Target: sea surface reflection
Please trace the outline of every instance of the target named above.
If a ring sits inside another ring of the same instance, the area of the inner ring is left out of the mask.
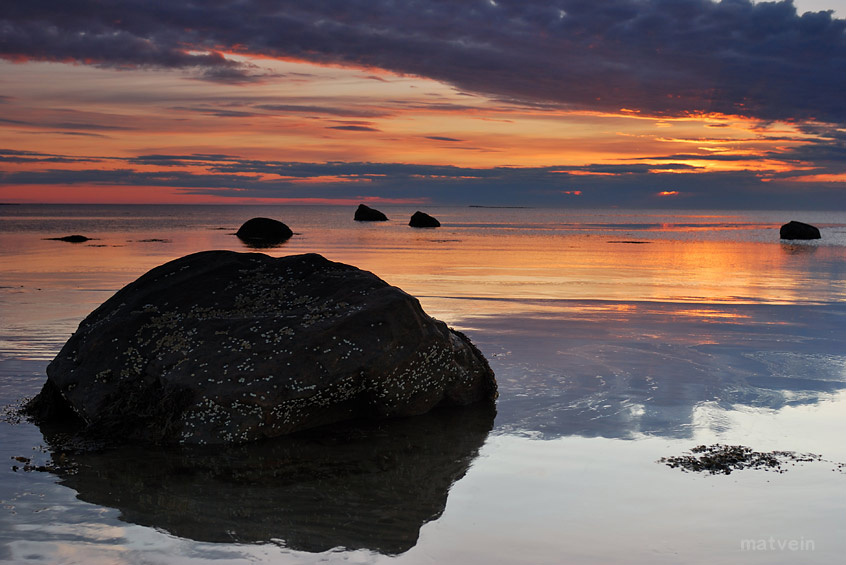
[[[317,553],[337,548],[362,549],[389,555],[406,552],[417,543],[420,527],[442,515],[451,486],[464,476],[493,426],[495,411],[491,406],[474,406],[468,409],[440,409],[419,417],[382,422],[361,422],[334,426],[292,436],[244,446],[169,449],[128,447],[76,454],[58,450],[51,455],[60,483],[74,490],[81,501],[118,509],[122,521],[162,529],[174,535],[202,542],[225,543],[277,543],[291,549]]]
[[[811,306],[744,304],[693,305],[649,302],[545,301],[530,312],[475,316],[461,321],[460,328],[477,337],[477,344],[488,354],[498,379],[501,394],[496,430],[548,438],[570,435],[631,439],[646,437],[692,438],[701,428],[725,429],[724,413],[747,407],[777,410],[790,405],[813,404],[846,389],[846,352],[842,335],[846,324],[846,308],[842,305]],[[488,307],[476,305],[480,311],[490,311]]]
[[[0,213],[0,405],[36,394],[44,382],[44,367],[89,312],[148,269],[188,253],[211,249],[251,250],[231,235],[246,218],[264,216],[284,220],[296,233],[286,244],[262,251],[275,256],[312,252],[371,271],[418,298],[427,313],[466,333],[488,358],[500,384],[496,413],[482,409],[437,412],[421,418],[348,426],[255,445],[222,449],[160,450],[129,448],[69,454],[32,424],[0,421],[0,563],[158,564],[271,563],[492,564],[577,562],[587,564],[836,563],[846,551],[844,474],[828,463],[797,465],[784,475],[752,471],[717,477],[686,474],[655,462],[701,443],[742,444],[757,449],[820,453],[827,461],[846,462],[846,226],[841,215],[824,212],[795,217],[773,212],[648,212],[454,208],[431,210],[443,224],[435,231],[408,228],[410,209],[385,207],[391,221],[369,226],[352,220],[353,209],[325,207],[18,207]],[[813,539],[814,553],[742,552],[743,539]],[[790,218],[817,224],[824,233],[820,242],[782,243],[777,226]],[[43,239],[80,232],[95,239],[79,245]],[[13,457],[29,458],[34,466],[54,463],[53,472],[25,472]]]

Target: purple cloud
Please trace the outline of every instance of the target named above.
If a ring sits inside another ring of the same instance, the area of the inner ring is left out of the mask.
[[[178,0],[165,3],[131,0],[104,3],[91,0],[34,0],[25,2],[5,2],[0,9],[0,56],[13,60],[27,59],[82,62],[117,68],[157,67],[195,69],[203,79],[230,82],[253,81],[262,74],[257,68],[225,58],[219,51],[229,50],[274,57],[295,57],[314,62],[373,67],[445,81],[465,90],[505,99],[603,111],[631,110],[655,117],[713,112],[742,115],[767,120],[813,120],[846,124],[846,107],[841,98],[846,89],[846,20],[833,18],[828,12],[798,14],[791,1],[753,3],[749,0],[512,0],[455,2],[450,0],[329,0],[268,2],[261,0],[195,2]]]

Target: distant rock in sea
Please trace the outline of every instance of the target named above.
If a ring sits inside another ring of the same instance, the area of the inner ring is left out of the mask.
[[[790,221],[790,222],[780,227],[780,239],[797,240],[821,239],[821,235],[819,229],[812,225],[796,221]]]
[[[47,240],[61,241],[75,243],[80,243],[92,240],[91,238],[77,234],[65,236],[50,238],[44,238]]]
[[[409,223],[409,226],[416,227],[421,227],[425,228],[432,227],[438,227],[441,225],[439,221],[433,217],[427,214],[420,211],[416,211],[412,216]]]
[[[380,211],[369,207],[363,204],[360,204],[356,210],[354,218],[355,221],[387,221],[388,219],[386,215]]]
[[[375,419],[420,415],[437,406],[457,406],[496,399],[497,384],[487,361],[467,337],[427,315],[413,297],[368,272],[312,254],[276,258],[257,253],[207,251],[179,258],[154,269],[119,291],[86,318],[47,368],[48,381],[27,409],[43,425],[76,414],[88,433],[105,441],[202,444],[243,443],[351,419]]]
[[[245,222],[239,229],[236,234],[240,239],[252,247],[267,247],[281,243],[289,239],[293,234],[292,230],[285,224],[280,221],[268,218],[256,217]]]

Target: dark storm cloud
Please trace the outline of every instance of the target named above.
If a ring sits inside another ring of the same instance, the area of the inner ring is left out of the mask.
[[[30,125],[29,122],[19,120],[15,120],[7,118],[0,118],[0,124],[17,125]]]
[[[256,108],[276,113],[314,114],[329,115],[338,117],[359,118],[369,118],[384,117],[390,115],[389,112],[382,110],[360,109],[344,107],[336,107],[316,105],[292,104],[259,104]]]
[[[713,161],[730,162],[737,162],[748,161],[753,158],[748,155],[735,154],[707,153],[705,154],[676,154],[664,156],[638,157],[637,160],[667,160],[671,161],[688,160]],[[662,169],[665,166],[661,165]]]
[[[204,166],[209,172],[229,174],[253,174],[258,176],[275,175],[288,178],[305,179],[324,177],[359,178],[363,179],[378,178],[390,179],[388,183],[397,179],[424,178],[487,179],[499,176],[501,171],[549,171],[553,168],[512,169],[508,168],[472,168],[447,165],[428,165],[393,163],[351,162],[338,161],[319,163],[246,159],[235,156],[218,154],[167,155],[155,154],[139,156],[128,161],[132,164],[136,164],[181,167],[189,165],[194,166]]]
[[[443,102],[437,103],[422,103],[415,101],[413,102],[405,100],[392,100],[391,103],[401,108],[408,110],[417,110],[430,111],[442,113],[457,113],[478,112],[479,108],[475,106]],[[513,101],[500,101],[506,104],[498,110],[500,111],[513,110],[521,109],[519,105],[514,105]]]
[[[91,137],[108,139],[110,136],[99,134],[81,132],[69,131],[27,131],[26,133],[29,135],[59,135],[81,137]]]
[[[79,130],[94,131],[126,131],[136,129],[131,127],[79,122],[63,122],[41,121],[28,121],[5,118],[0,118],[0,124],[4,124],[42,129]]]
[[[55,155],[53,155],[39,152],[8,149],[0,148],[0,155],[7,156],[15,156],[38,157],[51,157]]]
[[[0,162],[14,163],[18,164],[27,163],[29,164],[34,163],[63,163],[86,162],[95,162],[95,159],[75,158],[51,157],[40,158],[24,157],[8,156],[0,154]]]
[[[662,164],[659,168],[654,165],[644,164],[621,165],[609,164],[602,164],[568,167],[563,169],[559,168],[554,169],[565,173],[584,173],[621,175],[630,174],[642,174],[649,173],[657,168],[664,170],[689,170],[691,171],[699,168],[687,164],[677,163]]]
[[[189,22],[192,13],[197,15],[203,7],[186,2],[175,2],[168,8],[157,7],[157,3],[137,1],[100,2],[96,0],[36,1],[30,2],[4,2],[0,11],[0,54],[15,61],[30,59],[65,62],[82,62],[117,68],[157,67],[174,68],[198,67],[211,80],[221,80],[228,72],[230,81],[250,80],[250,67],[226,59],[217,51],[192,52],[190,46],[201,42],[190,24],[199,24],[201,19]]]
[[[425,138],[431,140],[435,141],[454,142],[460,142],[463,140],[459,139],[450,137],[442,136],[425,136]]]
[[[119,126],[81,122],[47,122],[45,123],[32,124],[38,127],[62,129],[75,130],[111,131],[127,131],[137,129],[133,127]]]
[[[326,130],[327,129],[358,132],[379,132],[380,130],[376,128],[370,126],[354,125],[340,125],[338,126],[327,126]]]
[[[233,190],[231,196],[237,196],[236,191],[243,187],[256,187],[262,184],[257,177],[214,174],[193,173],[184,171],[166,172],[147,172],[130,169],[114,169],[110,170],[98,169],[75,170],[61,169],[47,169],[40,171],[25,171],[10,173],[0,172],[0,185],[76,185],[95,186],[99,185],[118,186],[155,186],[185,188],[225,188]],[[288,183],[276,183],[275,188],[283,188]]]
[[[200,164],[207,164],[223,162],[230,162],[238,160],[237,157],[221,154],[201,154],[179,155],[151,154],[138,156],[127,160],[129,163],[147,165],[170,166],[180,166]]]
[[[180,106],[175,106],[170,109],[175,111],[196,113],[216,117],[248,118],[251,117],[262,116],[263,114],[248,111],[206,107]]]
[[[846,20],[832,18],[828,12],[798,14],[790,1],[754,3],[746,0],[511,0],[456,2],[452,0],[325,0],[299,1],[235,0],[150,2],[146,0],[103,2],[91,0],[36,0],[4,3],[0,9],[0,55],[12,60],[28,59],[81,62],[116,67],[197,68],[208,79],[235,82],[254,79],[258,69],[225,59],[219,51],[301,58],[312,62],[368,66],[445,81],[463,89],[500,98],[610,111],[626,108],[649,115],[681,115],[693,112],[719,112],[768,119],[813,119],[836,123],[846,123]]]
[[[96,162],[101,159],[93,158],[64,156],[31,151],[24,151],[0,148],[0,162],[14,163],[18,164],[25,163],[65,163],[88,162]]]

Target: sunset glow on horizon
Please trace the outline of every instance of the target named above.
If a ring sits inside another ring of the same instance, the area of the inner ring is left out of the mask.
[[[846,118],[840,98],[846,86],[846,22],[835,13],[800,14],[790,2],[762,5],[739,0],[733,13],[721,3],[690,2],[690,6],[724,27],[726,37],[753,36],[773,27],[769,57],[796,76],[750,75],[761,62],[757,45],[742,41],[688,61],[686,53],[696,53],[698,28],[683,14],[661,12],[661,2],[622,2],[688,29],[654,28],[652,40],[618,26],[645,26],[637,16],[626,22],[609,20],[601,9],[565,1],[480,3],[471,11],[432,1],[432,14],[355,4],[328,15],[293,3],[267,19],[281,33],[295,21],[308,48],[279,41],[265,44],[245,33],[256,21],[233,15],[232,30],[187,26],[181,45],[170,45],[161,27],[174,24],[136,2],[120,3],[107,14],[92,14],[84,1],[0,10],[0,74],[0,203],[389,203],[562,205],[644,207],[656,205],[655,194],[694,208],[756,206],[846,208]],[[134,53],[111,53],[104,40],[84,39],[111,25]],[[198,13],[175,2],[172,19],[224,17],[227,4]],[[792,33],[816,38],[797,55],[785,37]],[[36,30],[51,26],[78,43],[51,42]],[[121,12],[140,19],[136,30],[105,19]],[[544,21],[528,19],[529,4],[557,15]],[[383,31],[376,33],[351,19],[357,9]],[[601,37],[586,47],[572,38],[575,29]],[[460,20],[433,29],[440,9]],[[391,26],[414,25],[418,35],[402,35]],[[662,32],[671,55],[650,43]],[[337,33],[325,36],[321,17],[333,22]],[[137,52],[141,40],[151,52]]]

